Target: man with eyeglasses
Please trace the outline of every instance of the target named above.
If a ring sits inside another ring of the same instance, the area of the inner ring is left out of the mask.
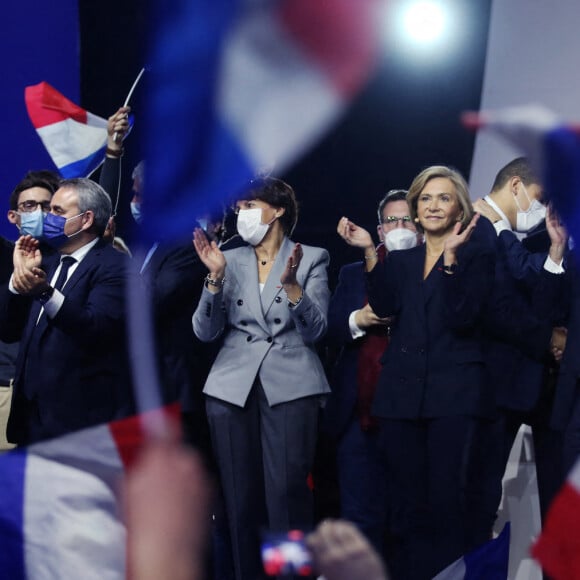
[[[58,185],[59,176],[50,172],[44,171],[40,172],[29,172],[15,187],[9,198],[9,210],[7,216],[8,221],[17,227],[21,235],[30,235],[36,238],[41,237],[44,216],[50,209],[51,199]]]
[[[385,196],[379,204],[378,211],[378,217],[379,223],[377,227],[377,232],[380,240],[385,246],[387,251],[407,249],[414,247],[423,240],[421,236],[417,231],[410,215],[408,205],[406,199],[407,190],[391,190]]]
[[[336,440],[338,474],[342,517],[355,523],[383,556],[388,556],[390,546],[384,543],[387,532],[391,530],[385,466],[378,449],[378,422],[370,412],[380,368],[380,359],[388,343],[388,337],[393,320],[379,318],[368,305],[362,263],[358,262],[341,267],[338,284],[330,303],[328,336],[332,345],[341,349],[331,377],[332,392],[324,412],[323,427],[325,432]],[[381,243],[376,249],[380,259],[384,259],[386,252],[411,248],[423,241],[410,216],[405,190],[390,190],[379,203],[377,232]]]
[[[29,234],[37,237],[42,234],[42,226],[45,213],[50,210],[50,201],[60,179],[56,173],[49,171],[30,171],[25,176],[15,187],[9,198],[9,210],[7,214],[8,221],[16,226],[21,234]],[[6,439],[6,428],[11,405],[12,391],[12,385],[15,372],[15,365],[19,347],[18,342],[9,343],[0,341],[0,451],[7,451],[15,446]],[[13,253],[14,243],[0,236],[0,284],[8,284],[13,268]],[[54,252],[47,248],[43,248],[47,255]]]

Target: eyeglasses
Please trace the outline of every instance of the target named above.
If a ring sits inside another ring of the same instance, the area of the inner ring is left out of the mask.
[[[400,221],[403,225],[412,223],[412,219],[411,216],[405,216],[401,217],[393,216],[385,216],[381,221],[382,224],[386,224],[390,225],[394,224],[398,225]]]
[[[50,211],[50,207],[51,201],[47,201],[25,200],[27,201],[20,202],[17,207],[20,211],[25,212],[31,212],[36,211],[37,207],[40,205],[43,212],[47,212]]]

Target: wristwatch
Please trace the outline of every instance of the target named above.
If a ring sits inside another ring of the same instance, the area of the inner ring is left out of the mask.
[[[453,274],[457,269],[457,263],[452,263],[454,264],[447,265],[443,265],[443,272],[447,274]]]
[[[55,289],[53,287],[49,286],[48,288],[36,296],[36,297],[43,306],[48,302],[53,295]]]

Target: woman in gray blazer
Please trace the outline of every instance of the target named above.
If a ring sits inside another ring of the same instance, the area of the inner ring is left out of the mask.
[[[193,327],[198,339],[208,342],[223,338],[223,343],[205,384],[206,406],[213,444],[222,482],[230,529],[236,578],[252,580],[261,576],[259,553],[260,529],[267,528],[277,531],[310,527],[313,519],[312,496],[307,481],[314,455],[320,398],[330,390],[323,369],[314,345],[326,332],[329,292],[327,281],[328,253],[322,249],[294,243],[289,238],[297,220],[297,205],[292,188],[281,180],[270,177],[253,181],[242,199],[236,202],[238,232],[248,245],[223,252],[199,230],[194,231],[194,247],[209,271],[201,299],[193,317]]]

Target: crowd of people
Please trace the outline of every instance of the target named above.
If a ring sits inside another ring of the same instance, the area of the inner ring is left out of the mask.
[[[160,239],[144,252],[132,252],[116,234],[111,199],[119,189],[119,167],[129,110],[123,107],[109,118],[107,156],[98,183],[85,178],[61,180],[49,171],[30,172],[12,192],[8,217],[21,234],[15,244],[1,240],[0,274],[4,288],[0,293],[0,425],[3,449],[33,443],[132,414],[137,410],[133,388],[137,367],[151,365],[131,349],[127,338],[128,288],[141,287],[151,309],[153,353],[161,403],[180,402],[184,442],[202,452],[204,467],[173,456],[181,476],[196,478],[193,496],[180,488],[179,477],[171,486],[185,496],[183,510],[170,505],[168,525],[189,518],[212,532],[213,555],[202,562],[207,578],[254,580],[264,575],[260,554],[262,531],[315,530],[313,473],[318,437],[325,436],[336,459],[340,522],[323,524],[307,539],[319,568],[330,580],[348,577],[345,573],[381,578],[399,579],[428,580],[460,556],[490,539],[502,492],[502,477],[516,432],[524,423],[533,429],[542,516],[580,451],[577,342],[579,303],[577,267],[567,232],[525,157],[513,160],[499,171],[488,195],[472,203],[465,179],[452,167],[432,166],[420,171],[408,188],[391,190],[378,202],[378,246],[371,233],[343,216],[337,226],[338,236],[361,251],[361,261],[343,266],[333,294],[328,285],[329,252],[292,240],[299,208],[292,186],[269,175],[253,179],[233,203],[238,235],[226,238],[222,207],[214,215],[192,216],[193,240]],[[128,516],[144,529],[157,520],[146,509],[152,494],[137,476]],[[140,162],[133,174],[132,214],[138,224],[147,223],[146,165]],[[145,578],[156,540],[148,536],[132,549]],[[163,453],[153,454],[152,480],[168,475]],[[163,542],[168,551],[160,560],[179,561],[171,555],[180,547]],[[197,526],[186,535],[201,543]],[[209,485],[201,471],[213,474]],[[180,572],[175,577],[201,577]]]

